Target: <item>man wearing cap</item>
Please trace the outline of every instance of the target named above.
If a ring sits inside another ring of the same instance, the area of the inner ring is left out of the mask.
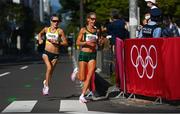
[[[161,14],[162,14],[160,9],[155,5],[155,0],[144,0],[147,2],[147,6],[150,7],[150,21],[149,19],[148,24],[144,25],[141,31],[140,30],[139,38],[157,38],[161,37],[161,28],[158,24],[159,21],[160,23],[161,19]]]
[[[144,0],[147,2],[147,6],[151,9],[158,8],[156,5],[156,1],[154,0]]]

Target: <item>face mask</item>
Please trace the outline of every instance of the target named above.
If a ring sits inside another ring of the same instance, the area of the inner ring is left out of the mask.
[[[145,16],[145,19],[150,19],[150,15],[146,15],[148,16]]]

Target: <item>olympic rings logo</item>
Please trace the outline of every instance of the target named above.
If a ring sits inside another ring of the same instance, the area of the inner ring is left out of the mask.
[[[154,75],[154,72],[157,66],[157,51],[155,46],[154,45],[150,45],[149,49],[146,49],[148,48],[144,45],[141,45],[140,49],[140,51],[136,45],[133,45],[131,49],[131,54],[130,52],[131,56],[130,54],[131,58],[131,62],[132,64],[136,69],[137,73],[140,78],[144,78],[143,77],[145,74],[145,72],[148,79],[152,79]],[[148,64],[152,69],[151,75],[150,72],[147,72],[147,68]],[[133,60],[133,52],[134,54],[136,50],[137,54],[137,56],[135,60]],[[143,60],[142,51],[145,50],[146,55]],[[153,57],[152,59],[151,54],[154,54],[155,56],[155,60],[153,60]],[[138,66],[142,67],[142,71],[139,71],[138,67],[140,67]]]

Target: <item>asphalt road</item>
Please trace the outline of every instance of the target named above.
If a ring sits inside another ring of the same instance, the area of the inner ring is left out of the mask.
[[[81,92],[80,83],[77,81],[73,83],[70,79],[70,75],[73,69],[72,57],[66,56],[60,56],[59,62],[56,67],[51,81],[50,90],[50,96],[43,96],[41,91],[43,86],[42,83],[44,79],[45,71],[45,66],[42,60],[36,61],[21,62],[15,63],[9,64],[11,63],[5,64],[5,63],[0,65],[0,112],[14,112],[43,113],[57,113],[61,112],[66,113],[122,113],[143,113],[156,112],[160,113],[165,112],[180,112],[180,105],[174,106],[168,104],[154,105],[151,103],[139,100],[133,101],[135,100],[117,99],[107,99],[95,101],[90,100],[87,104],[82,104],[78,102],[78,98]]]

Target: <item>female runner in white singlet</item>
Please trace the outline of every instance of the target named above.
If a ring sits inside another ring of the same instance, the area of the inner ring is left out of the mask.
[[[58,28],[59,23],[60,21],[57,15],[53,15],[50,20],[51,22],[50,27],[46,27],[42,29],[40,33],[38,34],[38,38],[39,44],[41,44],[43,43],[42,36],[44,35],[46,36],[45,45],[45,49],[43,55],[42,53],[42,57],[46,65],[46,69],[45,80],[44,79],[43,84],[44,86],[42,91],[43,95],[48,95],[49,93],[49,85],[52,75],[53,71],[58,59],[59,55],[59,49],[61,45],[66,46],[67,44],[67,40],[65,36],[64,31],[60,28]]]

